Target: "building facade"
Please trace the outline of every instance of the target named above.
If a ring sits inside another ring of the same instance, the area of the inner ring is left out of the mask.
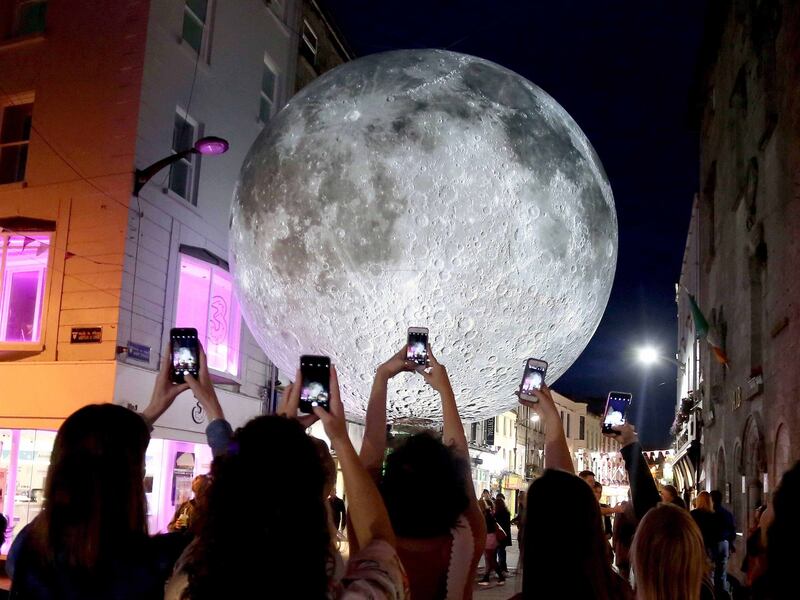
[[[244,156],[265,124],[295,92],[303,7],[299,0],[116,2],[99,12],[95,4],[13,0],[0,7],[0,413],[0,510],[10,518],[14,534],[38,513],[55,432],[67,416],[85,404],[114,402],[139,411],[147,404],[171,327],[197,327],[220,398],[233,427],[271,409],[280,377],[241,318],[227,265],[227,232],[231,199]],[[177,504],[187,495],[193,474],[208,471],[211,459],[204,437],[206,419],[190,394],[182,394],[157,423],[147,455],[146,481],[151,532],[163,530]],[[190,149],[199,138],[209,135],[223,137],[231,148],[219,157],[190,153],[158,173],[134,194],[134,174],[162,158]],[[322,73],[328,62],[319,62],[315,73]]]
[[[300,34],[296,68],[295,91],[299,91],[321,74],[352,59],[354,55],[335,23],[330,12],[325,9],[324,4],[315,0],[302,0],[300,13],[297,23],[297,30]]]
[[[705,489],[720,489],[730,500],[741,531],[747,531],[748,516],[775,487],[784,471],[800,457],[800,370],[795,366],[800,347],[800,279],[797,275],[800,247],[796,242],[800,221],[800,198],[797,175],[800,171],[800,44],[800,4],[787,0],[756,2],[713,3],[697,94],[700,131],[700,194],[698,203],[699,289],[702,310],[719,334],[729,360],[727,367],[715,362],[706,343],[699,346],[699,385],[703,401],[702,466]]]

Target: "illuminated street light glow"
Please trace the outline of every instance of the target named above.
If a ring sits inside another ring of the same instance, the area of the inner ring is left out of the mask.
[[[540,418],[538,414],[534,413],[530,418],[530,421],[534,423],[535,423],[539,422]]]
[[[651,346],[647,346],[640,348],[637,352],[637,356],[640,363],[647,365],[651,365],[656,363],[659,357],[657,349]]]

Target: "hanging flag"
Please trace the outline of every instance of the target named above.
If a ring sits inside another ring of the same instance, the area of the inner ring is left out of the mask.
[[[23,240],[22,251],[24,252],[28,245],[36,241],[34,238],[27,236],[23,236]]]
[[[708,343],[716,360],[723,365],[727,367],[729,360],[722,346],[721,341],[715,329],[710,325],[697,304],[693,295],[687,293],[690,304],[690,309],[693,317],[696,340],[705,339]]]

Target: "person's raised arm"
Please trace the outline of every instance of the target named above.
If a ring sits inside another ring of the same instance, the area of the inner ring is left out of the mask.
[[[343,473],[345,487],[349,501],[348,515],[358,547],[365,548],[374,540],[383,540],[395,546],[396,540],[383,500],[375,484],[356,453],[348,436],[343,405],[340,396],[337,373],[334,366],[330,368],[330,413],[319,407],[314,407],[314,412],[321,422],[333,446]],[[294,386],[291,392],[289,402],[290,408],[299,402],[300,386]]]
[[[171,406],[178,395],[189,388],[189,384],[174,384],[170,379],[171,363],[170,358],[171,354],[169,344],[163,354],[159,370],[149,404],[140,414],[150,430],[161,415]]]
[[[564,471],[574,474],[574,467],[566,440],[563,425],[550,390],[546,385],[542,384],[541,390],[533,390],[538,402],[533,402],[521,399],[520,402],[534,410],[541,417],[545,430],[545,467]]]
[[[198,378],[196,379],[190,374],[185,375],[186,382],[191,389],[196,399],[206,414],[208,421],[206,432],[207,441],[212,450],[212,455],[216,457],[226,453],[233,434],[232,428],[225,418],[209,373],[204,349],[200,345],[199,352]]]
[[[386,448],[386,431],[387,427],[386,418],[387,387],[390,379],[402,372],[412,370],[413,366],[405,360],[406,352],[405,345],[400,351],[378,367],[373,383],[368,404],[365,421],[365,429],[360,454],[361,463],[376,480],[380,473]]]
[[[440,394],[442,404],[443,424],[443,443],[452,447],[461,457],[465,466],[464,476],[466,492],[469,502],[465,515],[472,531],[474,544],[472,567],[473,575],[485,547],[486,525],[483,514],[479,507],[475,493],[471,469],[471,459],[469,455],[468,444],[447,371],[445,367],[439,363],[428,345],[428,355],[430,363],[430,369],[418,369],[428,383]]]
[[[621,426],[612,428],[612,434],[603,434],[615,438],[621,445],[620,452],[624,460],[629,479],[633,507],[638,519],[642,518],[648,511],[659,503],[660,497],[654,480],[642,452],[642,448],[639,442],[637,433],[632,425],[627,423]]]

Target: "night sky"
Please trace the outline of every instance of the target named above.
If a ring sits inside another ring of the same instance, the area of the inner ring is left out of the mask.
[[[652,343],[668,356],[677,348],[676,310],[674,285],[679,276],[693,196],[697,188],[697,136],[689,121],[689,97],[702,31],[705,1],[620,1],[600,0],[491,2],[430,0],[424,1],[325,0],[325,4],[357,56],[399,48],[442,48],[487,58],[528,78],[555,98],[577,122],[596,149],[611,182],[619,220],[619,257],[614,285],[605,315],[594,337],[573,367],[552,386],[572,398],[604,397],[611,389],[635,394],[630,419],[637,426],[646,447],[668,447],[676,397],[676,367],[665,362],[648,370],[635,362],[631,352],[644,341]]]

